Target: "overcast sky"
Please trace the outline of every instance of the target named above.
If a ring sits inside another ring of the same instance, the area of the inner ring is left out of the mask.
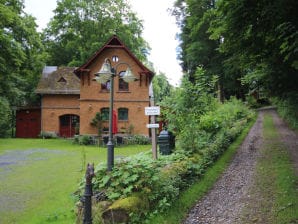
[[[131,4],[133,9],[143,21],[144,30],[143,31],[143,37],[149,44],[152,49],[149,59],[154,65],[156,72],[159,71],[165,73],[170,83],[175,86],[179,85],[182,74],[181,70],[177,57],[176,49],[178,45],[178,41],[175,39],[178,29],[175,23],[175,18],[169,14],[168,9],[172,7],[174,0],[128,0]],[[36,17],[37,21],[36,21],[39,26],[39,30],[45,28],[50,19],[53,15],[53,11],[56,6],[56,0],[25,0],[25,11],[30,14]]]

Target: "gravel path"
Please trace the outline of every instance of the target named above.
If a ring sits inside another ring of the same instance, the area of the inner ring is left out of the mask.
[[[209,192],[208,194],[199,201],[197,203],[189,213],[183,224],[232,224],[246,223],[241,214],[242,210],[250,200],[257,201],[256,195],[250,195],[250,189],[255,186],[254,173],[258,156],[260,155],[259,150],[262,146],[263,142],[262,131],[264,113],[269,114],[273,117],[274,123],[278,131],[281,140],[287,148],[293,163],[296,174],[298,175],[298,134],[288,128],[284,121],[278,116],[276,110],[272,108],[259,110],[258,119],[250,131],[245,140],[237,152],[233,160],[227,169]]]
[[[248,192],[250,187],[253,183],[253,176],[257,158],[259,154],[259,149],[262,143],[262,135],[263,111],[260,111],[256,122],[252,128],[241,146],[238,150],[233,160],[227,169],[206,196],[193,207],[183,224],[209,224],[214,223],[218,224],[223,223],[227,224],[232,223],[240,223],[240,213],[246,202],[249,197]]]

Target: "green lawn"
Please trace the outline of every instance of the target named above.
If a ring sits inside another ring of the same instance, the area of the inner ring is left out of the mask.
[[[19,157],[18,161],[9,165],[4,165],[0,166],[0,223],[10,224],[11,223],[20,223],[24,224],[29,223],[74,223],[74,201],[71,194],[77,189],[78,183],[84,175],[86,163],[97,163],[106,161],[106,148],[95,146],[87,146],[73,145],[70,140],[54,139],[0,139],[0,156],[9,156],[7,161],[9,162],[10,157]],[[151,146],[148,145],[144,146],[125,146],[115,148],[115,158],[119,157],[126,156],[149,150]]]

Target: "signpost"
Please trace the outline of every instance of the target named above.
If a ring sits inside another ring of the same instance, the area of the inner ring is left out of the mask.
[[[156,132],[156,128],[159,128],[159,124],[156,124],[156,120],[155,117],[156,115],[160,115],[160,107],[156,106],[154,106],[154,99],[155,98],[151,97],[150,102],[151,107],[145,107],[145,115],[150,116],[150,124],[146,124],[147,128],[151,128],[152,132],[152,147],[153,159],[157,159],[157,149]]]
[[[145,115],[149,116],[160,115],[160,107],[156,106],[152,106],[150,107],[145,107]]]
[[[154,124],[148,124],[146,125],[148,129],[149,128],[159,128],[159,124],[158,123],[156,124],[152,123]]]

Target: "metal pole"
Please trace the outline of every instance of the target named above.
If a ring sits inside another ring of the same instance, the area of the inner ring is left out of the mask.
[[[113,169],[114,163],[114,152],[113,133],[113,129],[112,131],[113,125],[113,114],[114,88],[114,76],[115,74],[113,70],[113,74],[110,80],[110,98],[109,117],[109,137],[107,145],[107,151],[108,149],[107,156],[107,170],[110,171]]]

